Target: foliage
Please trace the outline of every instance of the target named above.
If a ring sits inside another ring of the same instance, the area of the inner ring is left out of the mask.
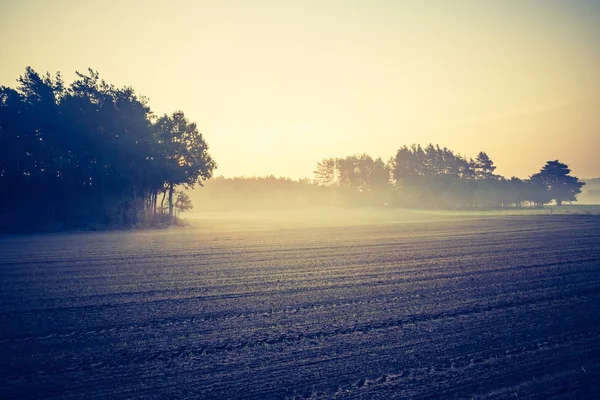
[[[422,146],[414,145],[401,147],[393,158],[385,164],[381,159],[362,154],[338,158],[327,158],[317,163],[313,182],[307,179],[297,180],[272,176],[260,177],[240,177],[230,178],[218,177],[210,181],[200,194],[193,191],[189,194],[203,211],[273,209],[291,209],[309,206],[313,207],[332,206],[369,206],[373,207],[394,206],[409,208],[436,209],[499,209],[531,207],[540,208],[558,198],[537,173],[528,179],[522,179],[515,177],[505,178],[495,173],[496,167],[490,156],[481,151],[474,159],[460,155],[447,148],[434,145]]]
[[[131,87],[117,88],[102,80],[97,72],[90,69],[86,74],[77,72],[77,79],[69,85],[65,85],[60,74],[42,76],[29,67],[19,79],[17,88],[0,87],[0,187],[4,195],[0,199],[0,227],[12,229],[19,226],[30,229],[82,227],[97,228],[112,226],[128,226],[143,223],[165,209],[162,203],[159,210],[157,206],[159,194],[170,193],[168,205],[172,217],[174,188],[180,185],[191,187],[211,177],[216,165],[208,153],[208,146],[194,123],[189,122],[181,111],[156,119],[150,109],[146,98],[138,96]]]
[[[410,146],[402,146],[385,166],[380,159],[374,160],[366,154],[334,159],[326,159],[317,164],[315,181],[318,185],[343,189],[350,195],[372,193],[369,204],[381,205],[390,203],[406,207],[431,208],[493,208],[522,207],[526,203],[532,206],[541,207],[553,200],[559,205],[566,201],[574,201],[583,184],[575,177],[570,177],[567,165],[552,160],[537,174],[526,180],[513,177],[508,179],[495,174],[496,166],[487,153],[481,152],[473,159],[462,156],[445,147],[429,144],[424,148],[420,145],[414,144]]]
[[[577,195],[581,193],[581,189],[586,183],[580,182],[577,178],[569,175],[571,171],[566,164],[562,163],[557,160],[552,161],[548,161],[539,173],[534,174],[531,179],[536,181],[539,185],[547,191],[549,197],[555,200],[559,206],[564,202],[569,202],[576,201]]]
[[[175,207],[176,209],[179,213],[193,209],[193,205],[191,200],[187,194],[183,192],[179,192],[178,191],[177,196],[175,203]]]

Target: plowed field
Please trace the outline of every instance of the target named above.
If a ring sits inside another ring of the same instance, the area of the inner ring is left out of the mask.
[[[187,398],[233,398],[256,399],[287,398],[350,398],[373,399],[410,398],[593,398],[600,393],[600,216],[528,216],[434,222],[313,228],[212,231],[189,228],[152,231],[13,236],[0,236],[0,399]]]

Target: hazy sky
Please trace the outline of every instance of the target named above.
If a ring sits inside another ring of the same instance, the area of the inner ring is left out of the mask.
[[[278,174],[296,178],[312,175],[316,162],[323,158],[364,152],[387,159],[403,144],[434,142],[471,156],[484,149],[497,164],[499,173],[524,177],[539,170],[546,160],[558,159],[569,164],[577,177],[600,177],[600,2],[591,0],[355,1],[218,0],[214,1],[134,1],[0,0],[0,85],[16,86],[15,80],[28,64],[39,72],[61,71],[69,83],[77,70],[94,69],[115,86],[129,85],[150,99],[152,110],[160,114],[180,109],[199,124],[219,165],[217,172],[226,176]]]

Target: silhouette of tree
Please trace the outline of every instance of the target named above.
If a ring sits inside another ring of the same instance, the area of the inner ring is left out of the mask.
[[[406,146],[402,146],[397,152],[392,164],[392,175],[398,187],[401,188],[410,186],[415,180],[418,173],[417,160],[413,151]]]
[[[175,203],[175,208],[177,211],[179,213],[193,209],[193,205],[191,200],[187,194],[183,192],[179,192],[178,191],[177,196]]]
[[[474,167],[476,178],[481,179],[489,179],[494,177],[494,172],[496,168],[493,162],[485,152],[480,152],[477,156],[474,162]]]
[[[557,160],[553,161],[549,161],[544,165],[540,171],[532,176],[531,180],[537,182],[539,186],[546,188],[549,198],[555,200],[559,207],[564,202],[569,202],[576,201],[577,195],[581,193],[581,189],[586,183],[580,182],[577,177],[569,175],[571,171],[566,164],[562,163]]]
[[[0,228],[11,229],[25,228],[29,229],[114,226],[133,225],[156,214],[158,193],[168,190],[171,215],[173,205],[172,192],[177,185],[191,186],[210,178],[216,165],[208,153],[208,146],[194,124],[189,122],[181,111],[152,123],[154,117],[144,97],[138,96],[131,87],[117,88],[101,79],[99,73],[91,69],[84,73],[76,72],[76,79],[66,87],[60,75],[41,75],[28,66],[24,74],[19,77],[16,89],[0,87],[0,191]],[[165,128],[164,119],[168,120],[170,130]]]
[[[537,175],[532,176],[529,180],[525,181],[526,187],[526,197],[528,202],[538,208],[542,208],[544,204],[551,202],[552,198],[550,193],[541,176],[536,174]]]
[[[208,146],[199,132],[195,123],[189,122],[182,111],[178,111],[169,116],[165,115],[158,119],[154,126],[158,143],[162,145],[162,169],[165,175],[164,180],[165,184],[164,190],[168,192],[169,218],[173,217],[173,199],[174,190],[177,185],[184,185],[192,189],[196,183],[200,184],[211,177],[216,164],[208,153]]]
[[[314,172],[315,176],[315,181],[318,185],[325,186],[331,186],[337,184],[336,164],[336,160],[333,158],[329,158],[317,163],[317,167]]]
[[[525,202],[540,207],[554,199],[560,204],[566,201],[574,201],[583,184],[576,179],[568,175],[570,171],[565,165],[557,162],[551,162],[538,174],[525,181],[515,177],[508,179],[495,174],[496,167],[486,152],[480,152],[475,160],[458,155],[449,149],[430,144],[424,148],[414,144],[409,147],[402,146],[390,163],[391,175],[394,185],[393,195],[397,203],[404,206],[433,207],[471,207],[475,206],[489,208],[522,207]]]

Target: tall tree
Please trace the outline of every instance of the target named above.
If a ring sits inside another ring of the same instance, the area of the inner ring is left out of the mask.
[[[193,205],[191,200],[188,195],[184,192],[178,192],[175,204],[175,208],[177,211],[179,213],[193,209]]]
[[[480,152],[477,156],[474,163],[474,168],[478,179],[489,179],[494,177],[494,172],[496,168],[493,162],[488,155],[484,152]]]
[[[540,171],[532,176],[530,180],[538,182],[547,190],[550,198],[556,201],[557,205],[562,205],[563,202],[569,202],[576,201],[577,195],[581,192],[581,188],[586,184],[575,177],[570,175],[571,171],[566,164],[562,163],[557,160],[549,161],[542,167]]]
[[[66,87],[60,75],[40,75],[29,66],[19,78],[15,89],[0,86],[0,192],[0,224],[9,229],[24,227],[31,229],[43,229],[47,227],[92,227],[133,225],[156,209],[158,191],[169,190],[171,215],[173,208],[173,190],[176,185],[193,186],[211,177],[216,164],[208,153],[208,146],[194,123],[190,123],[180,111],[153,124],[154,118],[145,98],[136,94],[131,87],[118,88],[104,81],[96,71],[76,72],[76,79]]]
[[[336,184],[337,178],[336,160],[333,158],[328,158],[318,162],[315,172],[314,170],[315,177],[315,181],[318,185],[323,186],[332,186]]]
[[[213,171],[216,167],[216,163],[208,153],[208,146],[195,123],[190,123],[182,111],[177,111],[170,116],[166,115],[159,118],[155,125],[158,141],[163,147],[163,167],[165,174],[165,190],[168,191],[169,217],[173,216],[173,195],[176,185],[183,185],[189,188],[193,188],[197,182],[200,185],[212,176]]]

